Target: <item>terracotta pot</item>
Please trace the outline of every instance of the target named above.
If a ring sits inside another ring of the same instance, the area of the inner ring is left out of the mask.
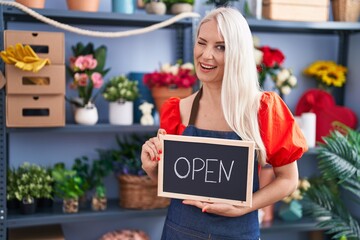
[[[162,105],[165,101],[171,97],[175,97],[184,98],[192,94],[192,88],[178,88],[158,87],[153,87],[151,90],[152,95],[156,106],[157,110],[160,111]]]
[[[99,5],[99,1],[101,0],[67,0],[67,5],[69,10],[82,11],[94,12],[98,11]]]
[[[30,8],[44,8],[45,4],[45,0],[15,0],[15,2],[22,4],[25,6],[29,7]]]

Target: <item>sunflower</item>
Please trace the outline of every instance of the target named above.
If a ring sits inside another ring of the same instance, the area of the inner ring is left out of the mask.
[[[320,78],[322,82],[329,86],[342,87],[346,80],[346,78],[344,72],[339,71],[338,72],[336,68],[331,68],[333,69],[330,69],[325,73],[322,75],[321,74],[321,78]]]

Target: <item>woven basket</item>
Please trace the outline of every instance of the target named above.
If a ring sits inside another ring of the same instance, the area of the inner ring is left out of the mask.
[[[332,8],[334,21],[357,22],[358,21],[360,14],[360,0],[332,0]]]
[[[157,196],[157,183],[154,182],[147,176],[123,175],[118,176],[119,184],[120,199],[119,203],[122,208],[139,209],[147,209],[164,208],[168,206],[170,202],[170,199]]]

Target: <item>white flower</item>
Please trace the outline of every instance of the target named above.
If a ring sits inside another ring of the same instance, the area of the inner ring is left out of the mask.
[[[166,73],[170,73],[170,71],[171,65],[168,63],[166,63],[162,65],[160,71]]]
[[[281,70],[277,75],[277,85],[279,86],[290,77],[290,71],[287,69],[285,68]]]
[[[179,70],[179,66],[180,65],[176,64],[170,67],[170,71],[168,71],[174,75],[177,75]]]
[[[188,62],[189,63],[182,64],[181,67],[182,69],[186,69],[193,70],[194,69],[194,65],[192,63]]]
[[[291,88],[288,86],[283,86],[283,88],[282,86],[280,90],[282,94],[287,95],[291,92]]]
[[[308,180],[304,179],[300,181],[300,186],[299,187],[305,191],[307,191],[310,187],[311,186]]]
[[[297,84],[297,78],[293,75],[292,74],[288,80],[288,84],[293,87]]]
[[[254,53],[255,61],[256,65],[258,65],[262,63],[263,57],[263,52],[255,48],[254,49]]]
[[[260,39],[256,36],[254,35],[252,36],[253,42],[254,47],[259,47],[260,45]]]

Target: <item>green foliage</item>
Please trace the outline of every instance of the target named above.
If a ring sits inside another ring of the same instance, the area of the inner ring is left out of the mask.
[[[52,198],[52,193],[53,189],[52,186],[53,180],[48,170],[40,166],[35,164],[31,164],[27,162],[26,161],[15,170],[8,169],[8,180],[7,195],[7,199],[12,199],[16,198],[20,201],[30,203],[36,198]]]
[[[352,216],[343,204],[338,190],[334,187],[336,183],[342,188],[347,190],[355,196],[355,202],[359,205],[360,195],[360,133],[349,128],[339,123],[334,123],[338,130],[334,130],[329,136],[323,138],[325,143],[320,145],[318,157],[320,159],[318,164],[322,175],[322,184],[313,184],[306,194],[305,209],[315,217],[329,217],[330,219],[319,223],[319,226],[328,229],[327,233],[334,234],[331,238],[336,239],[342,238],[353,239],[360,239],[360,228],[358,223]]]
[[[76,199],[83,195],[84,194],[84,190],[82,188],[83,184],[82,179],[79,175],[78,177],[76,170],[69,170],[65,169],[65,165],[62,163],[57,163],[52,170],[52,176],[55,182],[55,195],[63,199]]]
[[[84,156],[80,157],[82,158],[76,158],[72,167],[72,170],[75,170],[77,174],[77,176],[81,178],[81,183],[82,181],[81,188],[84,192],[84,193],[91,189],[92,187],[92,176],[90,171],[91,171],[88,157]]]
[[[120,100],[121,101],[132,101],[136,100],[139,96],[138,82],[129,80],[127,77],[123,76],[118,76],[111,78],[109,82],[105,85],[105,88],[103,92],[103,97],[108,101],[112,102]]]

